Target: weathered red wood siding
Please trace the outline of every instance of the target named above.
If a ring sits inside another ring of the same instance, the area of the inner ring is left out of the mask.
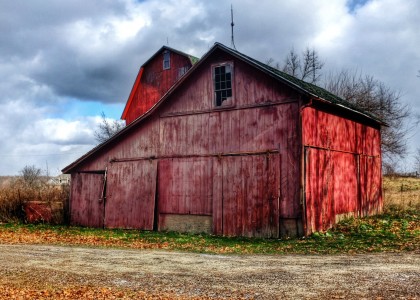
[[[72,225],[78,225],[90,227],[103,227],[104,209],[104,200],[102,195],[104,175],[102,174],[78,173],[73,173],[71,176],[71,192],[70,211],[71,219],[70,221]]]
[[[151,160],[157,162],[157,214],[158,220],[152,221],[165,229],[172,215],[212,217],[212,233],[231,235],[278,237],[282,225],[290,221],[295,224],[291,230],[298,230],[297,225],[302,215],[300,200],[300,170],[301,150],[299,122],[299,111],[300,95],[285,85],[281,85],[267,75],[232,57],[216,52],[207,64],[202,65],[152,115],[119,139],[117,143],[108,145],[80,166],[80,170],[102,170],[108,167],[109,172],[123,176],[128,180],[136,180],[122,171],[124,164]],[[211,64],[230,60],[234,65],[234,101],[232,106],[214,108]],[[106,208],[106,221],[115,210],[113,225],[125,227],[134,227],[128,220],[124,220],[124,213],[136,206],[135,201],[146,201],[145,207],[153,206],[150,200],[154,195],[150,188],[148,201],[138,197],[138,191],[130,187],[124,189],[122,182],[115,195],[111,183],[107,184],[107,192],[114,197],[121,194],[120,204]],[[149,216],[153,209],[147,209]],[[135,185],[144,185],[138,181]],[[152,178],[156,177],[152,171]]]
[[[170,68],[165,70],[163,68],[163,52],[159,55],[158,55],[146,65],[142,67],[145,69],[142,72],[139,85],[138,85],[131,103],[126,115],[126,124],[129,124],[150,109],[169,89],[180,77],[180,68],[191,68],[192,64],[189,58],[174,52],[170,50]]]
[[[153,230],[155,203],[156,181],[157,164],[154,160],[142,160],[141,161],[117,162],[110,165],[107,174],[107,183],[105,209],[104,223],[106,228],[128,228],[149,230]]]
[[[280,160],[278,154],[266,155],[234,156],[223,158],[216,167],[221,168],[221,197],[215,197],[213,206],[218,210],[217,218],[214,218],[214,233],[233,236],[278,237],[279,233],[279,212],[280,186]]]
[[[344,217],[366,215],[376,213],[382,209],[381,180],[380,131],[371,125],[367,125],[311,107],[305,107],[302,112],[303,142],[305,149],[305,198],[307,235],[315,231],[325,230]]]

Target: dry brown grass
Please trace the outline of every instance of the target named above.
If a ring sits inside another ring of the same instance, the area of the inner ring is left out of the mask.
[[[63,220],[63,209],[57,210],[56,207],[58,206],[62,208],[64,203],[68,200],[68,187],[47,185],[45,182],[40,182],[35,185],[29,185],[20,178],[15,178],[9,181],[7,185],[0,186],[0,222],[26,222],[26,215],[24,209],[26,203],[33,202],[39,202],[43,203],[53,211],[52,223],[61,223]]]
[[[390,208],[398,208],[403,210],[410,209],[420,210],[420,178],[407,177],[385,176],[383,180],[384,209],[385,211]]]

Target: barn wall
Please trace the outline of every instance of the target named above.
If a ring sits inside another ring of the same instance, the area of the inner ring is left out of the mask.
[[[105,170],[109,163],[116,159],[127,158],[136,158],[155,157],[159,151],[160,144],[159,143],[159,118],[155,117],[146,119],[140,126],[126,134],[125,136],[116,143],[111,144],[96,153],[94,157],[87,159],[82,165],[78,167],[78,170],[84,171],[93,170]]]
[[[175,90],[173,97],[183,101],[168,101],[161,113],[164,115],[192,113],[199,113],[216,110],[214,104],[212,70],[211,66],[226,62],[232,62],[234,67],[233,74],[233,87],[234,99],[231,106],[236,108],[259,105],[265,105],[271,103],[294,101],[299,100],[299,95],[293,90],[285,85],[278,84],[278,81],[267,75],[256,70],[247,64],[224,53],[215,53],[215,55],[208,59],[208,63],[202,65],[194,71],[194,76],[189,77],[183,84],[183,88]]]
[[[286,86],[280,86],[269,77],[259,73],[254,69],[232,58],[219,55],[212,59],[214,63],[228,59],[234,62],[234,77],[235,101],[233,106],[222,108],[213,108],[211,69],[210,64],[204,65],[175,92],[153,115],[119,138],[117,143],[111,143],[85,162],[78,170],[113,170],[109,172],[124,177],[118,190],[123,200],[106,208],[105,226],[138,228],[116,211],[124,207],[136,207],[135,201],[142,199],[134,186],[142,186],[141,181],[125,189],[123,181],[136,179],[122,169],[137,161],[156,161],[156,174],[149,175],[156,179],[155,208],[153,223],[163,230],[190,228],[207,231],[209,227],[214,234],[277,237],[280,231],[285,232],[281,227],[286,223],[288,232],[297,231],[302,212],[299,198],[300,170],[299,97]],[[118,197],[112,190],[111,176],[107,190],[113,198]],[[173,227],[182,220],[184,227]],[[203,227],[196,225],[201,219]],[[116,219],[110,222],[112,213]]]
[[[70,223],[73,225],[92,227],[103,227],[104,209],[103,186],[104,188],[104,174],[86,173],[73,173],[71,176],[71,190],[70,213]]]
[[[305,107],[302,113],[303,135],[305,170],[305,198],[307,234],[315,231],[326,230],[339,220],[350,216],[363,216],[378,213],[382,208],[381,181],[380,130],[374,127],[311,107]]]
[[[153,160],[139,160],[141,161],[117,162],[109,165],[107,172],[106,199],[104,218],[104,226],[108,228],[127,228],[149,230],[153,229],[154,222],[155,200],[156,184],[157,162]]]
[[[134,97],[126,116],[126,124],[130,123],[150,109],[169,89],[180,77],[180,68],[191,68],[191,63],[188,57],[183,56],[174,52],[170,51],[170,69],[164,70],[163,67],[163,50],[162,53],[158,55],[145,66],[140,80],[140,83],[135,92]]]

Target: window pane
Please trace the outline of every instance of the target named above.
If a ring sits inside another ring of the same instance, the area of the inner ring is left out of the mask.
[[[222,100],[221,93],[219,90],[217,93],[216,91],[216,105],[219,106],[222,104]]]
[[[231,81],[227,81],[226,83],[226,87],[227,89],[231,89],[232,88],[231,85]]]
[[[233,92],[232,91],[232,66],[227,64],[222,66],[214,67],[213,74],[214,78],[213,87],[214,87],[215,103],[216,106],[221,106],[223,101],[227,99],[232,97]]]
[[[169,51],[165,51],[163,54],[163,69],[169,69],[170,67],[170,53]]]

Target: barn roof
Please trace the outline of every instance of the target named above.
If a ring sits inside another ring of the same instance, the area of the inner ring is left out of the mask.
[[[328,102],[334,105],[339,106],[365,116],[383,125],[385,125],[382,120],[373,114],[365,111],[364,110],[334,94],[333,94],[325,89],[313,84],[306,82],[295,77],[270,66],[248,56],[236,50],[229,48],[222,44],[216,42],[215,46],[216,45],[225,50],[229,52],[235,56],[255,66],[265,72],[295,89],[306,94],[311,97]]]
[[[372,120],[381,125],[386,125],[377,117],[369,113],[364,111],[347,101],[333,94],[322,88],[310,83],[306,82],[288,74],[269,66],[224,45],[220,43],[216,43],[203,57],[194,64],[190,70],[167,91],[157,103],[146,112],[106,141],[94,148],[62,170],[63,173],[69,173],[78,165],[106,146],[116,141],[134,128],[145,119],[149,117],[181,84],[201,65],[205,63],[208,57],[218,49],[224,51],[264,72],[294,89],[312,98],[326,102],[343,108]],[[166,49],[179,53],[183,55],[188,55],[177,50],[164,46],[158,51],[147,61],[142,65],[144,66],[154,57],[159,54],[161,50]]]
[[[182,56],[188,57],[190,61],[192,65],[193,65],[199,61],[199,58],[196,57],[178,50],[167,46],[163,46],[148,59],[142,66],[143,67],[146,65],[164,50],[168,50],[169,51],[174,52]]]

